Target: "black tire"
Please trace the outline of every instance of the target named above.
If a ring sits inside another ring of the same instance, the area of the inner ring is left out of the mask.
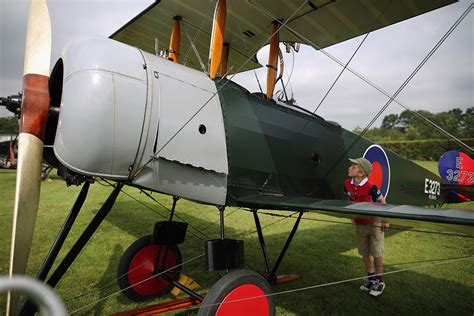
[[[128,298],[134,301],[139,302],[162,296],[169,293],[174,288],[173,284],[158,276],[152,277],[154,274],[153,269],[157,254],[160,256],[160,263],[164,256],[166,246],[167,248],[166,261],[162,270],[165,270],[176,266],[175,270],[165,273],[171,280],[178,280],[180,275],[182,259],[181,253],[177,245],[167,246],[157,245],[152,242],[152,235],[148,235],[139,239],[130,245],[124,253],[120,260],[117,274],[119,287]]]
[[[225,307],[232,308],[232,314],[268,316],[266,315],[275,316],[275,305],[273,296],[264,296],[272,293],[271,286],[264,277],[252,270],[238,270],[229,273],[216,282],[210,289],[202,303],[197,316],[226,315]],[[238,291],[247,287],[252,290],[252,294],[244,294],[239,296]],[[253,302],[254,306],[250,308],[245,304],[249,302]],[[257,299],[251,300],[245,300],[250,297],[257,297]],[[229,303],[233,300],[237,300],[237,303]],[[262,313],[260,307],[267,311]],[[228,303],[220,304],[227,299]],[[240,307],[243,310],[235,310]]]

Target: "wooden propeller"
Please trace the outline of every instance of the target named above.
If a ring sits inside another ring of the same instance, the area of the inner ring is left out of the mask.
[[[27,30],[23,79],[23,93],[20,122],[20,132],[18,140],[18,156],[16,188],[13,223],[12,240],[9,275],[24,274],[31,246],[39,201],[44,135],[50,100],[48,86],[51,50],[51,24],[46,0],[31,0],[30,4]],[[9,294],[7,304],[7,313],[15,314],[18,303],[18,296]]]

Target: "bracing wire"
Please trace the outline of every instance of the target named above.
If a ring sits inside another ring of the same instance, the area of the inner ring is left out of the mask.
[[[473,235],[460,234],[456,233],[425,230],[414,229],[410,227],[406,226],[396,225],[391,224],[390,227],[391,230],[396,230],[421,233],[432,234],[447,236],[459,237],[466,238],[474,238]],[[301,220],[312,221],[327,223],[331,223],[345,225],[355,226],[356,224],[352,222],[346,222],[331,220],[316,219],[314,218],[302,217]],[[268,212],[259,212],[259,214],[275,217],[287,218],[291,218],[296,219],[294,216],[296,212],[289,215],[285,215]],[[380,224],[375,223],[369,226],[378,227],[382,228],[382,225]],[[243,209],[246,211],[250,212],[249,210]]]
[[[292,53],[292,61],[291,72],[290,70],[289,74],[287,70],[285,70],[288,76],[288,78],[286,84],[284,86],[285,90],[290,84],[291,93],[293,98],[293,90],[290,83],[294,71],[295,57],[295,51],[292,47],[291,51]]]
[[[188,224],[189,227],[193,228],[196,232],[200,234],[205,238],[207,239],[204,239],[200,237],[195,233],[191,231],[189,231],[193,236],[203,241],[210,239],[209,236],[208,236],[201,231],[196,228],[192,225]],[[171,210],[157,200],[151,196],[148,192],[141,190],[142,194],[143,193],[152,200],[162,207],[171,212]],[[128,196],[143,205],[151,210],[154,210],[148,206],[137,199],[136,199],[130,195],[127,194]],[[179,216],[176,212],[174,216],[183,221],[185,220]]]
[[[330,87],[321,100],[313,112],[314,115],[321,106],[342,75],[363,44],[367,38],[369,36],[370,32],[365,35],[363,39],[359,44],[358,46],[350,58],[344,66],[336,78],[333,82]]]
[[[350,151],[365,134],[376,121],[388,107],[408,84],[411,80],[417,73],[425,64],[442,44],[473,8],[474,4],[471,4],[451,27],[431,50],[413,71],[397,90],[389,99],[385,104],[367,125],[364,129],[353,141],[346,149],[336,161],[326,174],[326,176],[331,172]],[[467,148],[472,152],[473,150],[471,147],[461,142]]]
[[[411,112],[416,113],[415,115],[421,115],[407,106],[377,85],[350,67],[347,66],[346,69],[354,75],[384,95],[403,108]],[[326,51],[321,47],[309,39],[286,24],[285,28],[296,36],[300,38],[303,42],[311,46],[344,68],[345,64],[344,63]],[[469,146],[437,125],[430,121],[430,125],[449,138],[453,139],[456,143],[472,152],[474,150]],[[254,3],[250,1],[248,2],[265,15],[273,19],[275,18],[268,12]],[[472,9],[474,4],[471,4],[461,16],[462,20]],[[429,121],[426,117],[422,117],[425,122]]]
[[[195,45],[195,41],[196,41],[199,34],[200,34],[201,30],[199,30],[194,39],[193,41],[191,38],[191,37],[187,31],[186,28],[183,28],[186,35],[190,44],[190,46],[192,49],[200,65],[202,72],[206,73],[206,68],[198,51]],[[183,64],[186,65],[186,64],[187,63]]]
[[[174,269],[179,266],[184,266],[184,265],[200,258],[204,256],[204,253],[196,257],[169,269],[158,274],[152,276],[146,279],[136,283],[127,288],[124,289],[105,296],[93,302],[83,306],[71,312],[73,314],[88,307],[95,305],[98,303],[118,294],[132,287],[140,284],[160,275],[170,271]],[[91,295],[97,292],[111,287],[116,285],[116,280],[112,281],[99,289],[77,295],[66,300],[68,302],[83,297]],[[281,218],[273,222],[266,225],[261,228],[263,230],[269,227],[289,218],[299,212],[293,212],[289,217]],[[242,233],[236,236],[248,237],[258,231],[254,231],[249,233]],[[242,208],[237,208],[232,212],[227,214],[229,216],[233,214]],[[125,277],[129,273],[133,271],[133,270],[126,274],[119,277],[120,278]],[[138,269],[139,267],[134,268]]]
[[[153,212],[166,219],[168,219],[166,215],[163,215],[159,212],[126,192],[122,189],[121,192],[145,207],[149,210]],[[171,214],[171,210],[152,196],[147,192],[141,189],[140,188],[140,193],[142,193],[166,210]],[[197,235],[191,231],[189,231],[193,236],[203,241],[210,239],[210,237],[203,233],[198,229],[192,225],[188,224],[188,226],[192,228],[198,233],[199,233],[204,236],[205,240]],[[186,221],[181,217],[175,213],[175,217],[183,221]],[[102,180],[110,185],[113,185],[108,181],[102,178]]]
[[[367,277],[365,274],[364,276],[347,279],[309,286],[277,292],[261,295],[254,296],[241,299],[231,300],[226,300],[225,302],[213,303],[215,304],[201,305],[193,306],[185,309],[183,309],[187,311],[201,308],[205,307],[216,306],[252,300],[267,297],[271,297],[305,291],[314,289],[319,288],[347,283],[366,279]],[[467,256],[463,257],[452,258],[434,263],[427,264],[418,266],[395,270],[378,274],[374,274],[374,276],[389,275],[416,270],[424,269],[445,264],[451,264],[456,262],[460,262],[474,259],[474,256]],[[179,310],[181,312],[184,310]]]
[[[202,254],[195,257],[163,271],[157,274],[155,274],[145,279],[131,285],[130,286],[120,290],[101,298],[100,299],[85,305],[71,312],[71,315],[75,313],[88,307],[93,306],[100,302],[118,294],[135,286],[150,280],[168,272],[175,270],[177,267],[182,266],[203,257],[206,254]]]
[[[360,43],[340,72],[322,99],[313,112],[314,114],[318,110],[329,94],[350,63],[357,53],[367,38],[369,36],[370,32],[368,32]],[[385,15],[385,12],[389,7],[392,1],[393,0],[390,0],[385,7],[380,13],[375,21],[374,20],[373,26],[375,27],[376,25],[379,21],[381,17]]]

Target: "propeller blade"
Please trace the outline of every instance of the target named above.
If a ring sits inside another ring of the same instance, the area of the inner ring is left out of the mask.
[[[50,101],[48,88],[51,48],[51,24],[46,0],[31,0],[30,3],[27,32],[24,64],[23,89],[20,124],[20,132],[18,140],[18,157],[16,187],[14,210],[10,266],[9,275],[25,274],[26,267],[31,245],[39,202],[40,180],[42,161],[44,132]],[[16,314],[19,296],[9,294],[7,302],[7,313]]]

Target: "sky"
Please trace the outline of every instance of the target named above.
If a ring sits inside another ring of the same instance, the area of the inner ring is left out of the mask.
[[[387,92],[393,94],[464,11],[473,1],[462,1],[371,33],[351,62],[350,67]],[[424,109],[433,112],[445,111],[455,107],[463,109],[474,106],[474,13],[472,10],[451,35],[428,61],[396,99],[414,110]],[[150,4],[152,0],[49,0],[48,5],[51,18],[53,39],[52,56],[52,66],[69,40],[90,36],[108,37]],[[387,97],[346,70],[316,113],[329,120],[338,122],[347,129],[366,126],[387,101]],[[294,55],[284,53],[286,74],[284,78],[285,83],[291,72],[291,80],[286,91],[296,99],[298,105],[313,111],[343,68],[320,52],[308,46],[302,46],[300,52]],[[28,2],[23,0],[0,0],[0,96],[6,97],[21,91],[28,8]],[[364,37],[360,36],[328,48],[324,50],[345,64]],[[253,92],[259,90],[254,71],[235,75],[234,80]],[[399,113],[405,109],[393,102],[373,126],[379,126],[384,116],[393,113]],[[262,65],[267,63],[267,48],[263,48],[257,55]],[[255,71],[265,91],[265,69],[261,68]],[[0,116],[11,115],[6,109],[0,108]],[[275,90],[282,89],[279,84]]]

